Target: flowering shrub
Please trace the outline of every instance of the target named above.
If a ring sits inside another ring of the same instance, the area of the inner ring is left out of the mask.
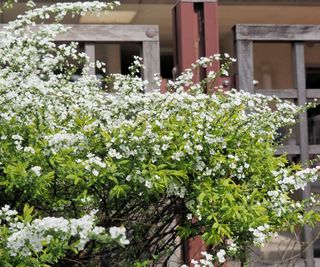
[[[10,206],[6,205],[0,211],[0,218],[1,222],[0,231],[2,240],[0,241],[1,246],[0,250],[1,254],[0,262],[2,266],[22,266],[21,263],[25,266],[46,266],[41,263],[54,263],[66,255],[66,251],[71,250],[76,253],[84,249],[89,240],[96,240],[104,244],[112,244],[118,242],[121,246],[129,244],[129,240],[126,239],[125,229],[122,227],[110,227],[110,234],[106,233],[105,228],[101,227],[95,226],[93,214],[83,216],[82,218],[68,220],[61,217],[57,218],[53,217],[48,217],[32,220],[32,214],[33,209],[25,205],[23,217],[17,216],[18,212],[14,210],[10,210]]]
[[[202,58],[168,85],[168,93],[162,94],[157,91],[144,93],[145,82],[137,75],[141,66],[141,59],[137,57],[129,75],[114,74],[106,78],[112,88],[101,88],[101,82],[93,75],[88,74],[88,57],[83,53],[77,52],[77,44],[54,44],[54,37],[67,30],[58,22],[68,13],[100,12],[112,8],[115,3],[93,2],[57,4],[29,11],[10,24],[0,34],[0,175],[0,204],[4,211],[0,229],[5,237],[0,241],[0,252],[3,265],[37,261],[38,265],[58,262],[60,266],[96,265],[107,266],[148,266],[167,261],[173,250],[186,239],[200,234],[211,248],[211,254],[204,254],[204,267],[215,261],[221,265],[227,257],[243,257],[245,249],[251,245],[262,245],[273,233],[305,224],[311,224],[320,219],[317,210],[319,203],[317,196],[299,202],[289,198],[292,192],[317,179],[318,169],[304,169],[299,165],[289,165],[285,156],[275,157],[274,153],[279,144],[278,128],[294,124],[296,116],[305,109],[277,98],[234,91],[224,92],[218,90],[214,95],[204,94],[205,89],[212,89],[218,76],[227,74],[227,70],[234,60],[227,55],[215,55],[209,58]],[[201,82],[193,82],[195,69],[208,67],[215,60],[221,61],[221,71],[211,73]],[[34,218],[17,218],[14,210],[9,216],[6,204],[21,213],[26,203],[34,208]],[[53,18],[57,23],[35,27],[35,21]],[[82,68],[82,76],[76,81],[70,81],[78,68]],[[112,245],[112,239],[123,245],[131,244],[125,248]],[[94,209],[96,218],[95,223],[91,214]],[[97,62],[96,66],[103,69],[103,64]],[[109,235],[104,229],[110,228]]]

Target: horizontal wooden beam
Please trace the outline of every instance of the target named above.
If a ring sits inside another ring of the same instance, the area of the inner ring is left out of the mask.
[[[266,42],[279,42],[288,41],[286,42],[295,41],[320,41],[320,25],[290,25],[268,24],[238,24],[234,26],[235,40],[265,41]]]
[[[320,98],[320,89],[308,89],[306,90],[307,98],[313,98],[311,99],[316,98]]]
[[[309,148],[309,153],[312,154],[320,154],[320,145],[310,145]]]
[[[275,96],[282,99],[297,99],[298,93],[296,89],[257,89],[256,88],[255,93],[257,93],[269,96]],[[319,98],[320,98],[320,89],[307,89],[306,92],[306,97],[310,99]]]
[[[300,153],[300,149],[299,145],[286,145],[279,147],[275,154],[278,155],[282,154],[295,155],[299,155]],[[309,154],[320,154],[320,145],[309,145]]]
[[[277,5],[281,6],[285,5],[296,6],[319,6],[319,0],[219,0],[219,4],[222,5],[239,5],[243,6],[246,5],[246,6],[251,5],[257,6],[258,5],[262,5],[266,6],[271,5]]]
[[[153,1],[147,0],[121,0],[121,5],[128,4],[146,4],[150,5],[159,4],[172,4],[172,5],[176,3],[178,1],[176,0],[151,0]],[[56,3],[56,0],[46,0],[45,3]],[[70,0],[59,0],[59,2],[70,2]],[[108,2],[105,0],[97,0],[100,2]],[[26,2],[29,0],[21,0],[21,2]],[[88,0],[80,0],[80,2],[83,2]],[[41,1],[36,1],[39,2]],[[300,0],[302,1],[304,0]]]
[[[292,155],[296,155],[300,154],[300,147],[297,145],[286,145],[279,147],[275,153],[277,155],[285,154]]]
[[[213,3],[211,2],[217,2],[217,0],[180,0],[176,1],[177,3],[180,2],[187,2],[196,3],[200,3],[201,2],[202,3],[207,2],[211,3],[209,2]]]
[[[140,42],[155,41],[159,41],[159,27],[156,25],[122,25],[114,24],[116,25],[107,24],[65,24],[65,26],[70,28],[67,33],[60,35],[56,38],[56,41],[66,41],[89,42]],[[0,29],[1,31],[6,24],[0,24]]]
[[[277,96],[278,98],[291,99],[296,99],[297,97],[297,90],[295,89],[257,89],[256,88],[255,93],[258,93],[269,96]]]
[[[318,6],[320,5],[319,0],[219,0],[219,5],[280,5],[301,6]],[[121,4],[123,5],[128,4],[146,4],[151,5],[156,4],[154,5],[161,4],[169,4],[173,5],[178,1],[176,0],[152,0],[154,1],[146,0],[121,0]],[[54,0],[48,0],[45,2],[53,3],[57,2]],[[71,0],[69,0],[59,0],[59,2],[67,2]],[[27,0],[21,0],[21,2],[27,2]],[[100,0],[99,1],[103,2],[106,0]],[[82,2],[86,0],[84,0],[79,1]]]

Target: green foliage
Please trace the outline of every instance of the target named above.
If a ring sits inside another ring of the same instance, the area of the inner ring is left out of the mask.
[[[215,90],[216,78],[226,73],[233,60],[227,55],[200,59],[168,86],[169,93],[143,93],[146,83],[137,75],[141,68],[141,59],[136,57],[128,75],[115,74],[105,78],[112,86],[111,95],[105,92],[111,88],[101,88],[101,82],[84,67],[78,81],[69,81],[79,66],[88,66],[89,60],[76,50],[76,44],[56,45],[53,37],[65,31],[61,25],[42,26],[36,31],[26,34],[25,27],[33,25],[34,21],[51,17],[58,21],[67,13],[78,14],[103,11],[114,6],[97,2],[58,4],[30,12],[20,18],[0,35],[0,66],[0,146],[0,207],[8,204],[22,215],[16,218],[28,226],[40,223],[37,219],[52,216],[66,222],[96,211],[98,224],[106,228],[119,226],[113,237],[121,246],[111,243],[109,235],[90,234],[91,242],[81,243],[80,233],[74,235],[49,229],[44,237],[53,236],[48,242],[44,240],[38,252],[29,242],[26,247],[32,251],[30,256],[10,251],[8,244],[12,235],[7,223],[1,223],[0,256],[0,266],[76,266],[80,265],[123,266],[141,267],[164,263],[176,245],[177,236],[182,241],[200,234],[216,255],[212,260],[224,261],[224,249],[228,256],[241,258],[249,245],[262,245],[276,232],[306,224],[312,225],[319,220],[317,197],[298,202],[289,197],[295,190],[303,189],[307,183],[318,178],[318,169],[306,169],[289,163],[285,156],[274,156],[279,143],[279,128],[294,125],[296,116],[306,109],[280,99],[235,91],[225,92],[217,90],[212,96],[202,92]],[[218,59],[222,67],[198,83],[192,81],[198,68],[205,68]],[[130,246],[124,247],[128,242],[123,234],[123,226],[127,229]],[[86,223],[84,219],[77,229]]]

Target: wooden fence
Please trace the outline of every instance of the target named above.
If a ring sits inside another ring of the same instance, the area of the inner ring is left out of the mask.
[[[306,79],[304,46],[305,42],[320,42],[320,25],[236,25],[234,28],[234,37],[237,61],[237,87],[245,91],[259,93],[266,95],[275,95],[280,98],[297,100],[298,105],[304,105],[309,99],[320,98],[320,89],[306,89]],[[253,51],[253,42],[282,42],[291,43],[292,47],[294,82],[294,88],[290,89],[265,89],[255,90],[253,82],[254,78]],[[320,154],[320,145],[310,145],[308,138],[308,122],[307,113],[305,112],[299,115],[299,145],[289,145],[281,147],[278,151],[277,154],[285,153],[293,155],[300,155],[301,162],[308,166],[309,154]],[[306,267],[314,266],[313,255],[313,247],[309,246],[306,250],[305,256],[306,260]],[[312,240],[312,230],[305,226],[304,233],[304,241],[309,244]],[[302,194],[303,198],[311,196],[311,190],[309,184]]]

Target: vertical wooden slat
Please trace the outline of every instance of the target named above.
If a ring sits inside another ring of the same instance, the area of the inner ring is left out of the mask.
[[[304,44],[301,42],[293,42],[293,47],[294,69],[295,86],[298,91],[298,105],[305,105],[307,101],[306,96],[306,84],[305,69],[304,48]],[[300,115],[300,139],[301,159],[302,164],[306,164],[309,159],[308,142],[308,130],[307,113],[305,112]]]
[[[253,82],[254,78],[253,61],[253,42],[248,40],[236,40],[236,46],[237,68],[237,75],[238,89],[246,91],[252,93],[254,92],[254,87]]]
[[[298,91],[298,105],[305,105],[307,100],[306,97],[306,84],[305,67],[304,44],[303,42],[294,42],[293,45],[294,72],[295,82],[295,86]],[[308,166],[309,156],[308,131],[307,113],[305,112],[299,115],[300,149],[300,155],[302,164],[306,167]],[[306,263],[306,267],[314,267],[314,256],[312,243],[312,231],[310,227],[304,226],[303,236],[305,245],[303,246],[305,250],[304,255]],[[302,193],[302,199],[307,198],[311,196],[311,189],[309,184]]]
[[[144,79],[150,81],[149,85],[147,85],[146,90],[146,91],[150,91],[153,89],[157,89],[155,85],[151,83],[154,79],[154,74],[159,74],[160,72],[160,53],[159,42],[157,41],[146,41],[142,43],[142,55],[144,62],[145,68],[142,73],[143,73],[143,77]]]
[[[95,64],[95,44],[93,43],[85,43],[85,52],[90,59],[90,64],[93,63]],[[89,70],[89,74],[90,74],[94,75],[95,73],[95,67],[90,67]]]

